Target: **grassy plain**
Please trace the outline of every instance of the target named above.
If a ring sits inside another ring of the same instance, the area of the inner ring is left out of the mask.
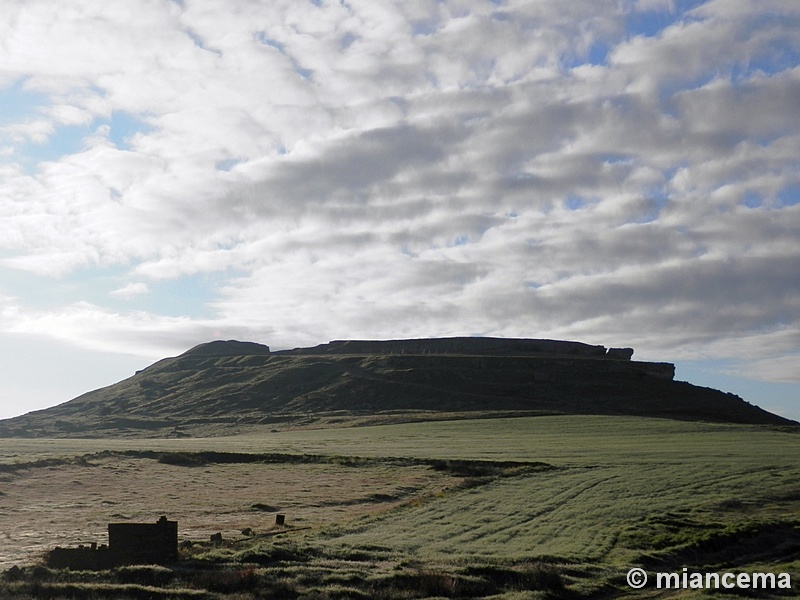
[[[1,597],[150,598],[408,598],[441,597],[528,598],[653,597],[657,589],[630,590],[623,579],[629,567],[642,566],[652,572],[689,569],[789,572],[795,589],[774,592],[748,591],[758,597],[797,595],[800,588],[800,434],[797,430],[629,417],[587,416],[544,417],[426,422],[368,427],[273,432],[268,429],[231,437],[151,440],[115,439],[72,440],[0,439],[0,567],[30,563],[49,545],[103,541],[108,520],[154,521],[161,513],[179,521],[182,540],[195,542],[184,550],[190,570],[153,567],[94,574],[25,568],[0,584]],[[720,592],[672,591],[665,595],[727,597]],[[274,529],[274,511],[286,512],[288,529]],[[220,530],[227,542],[213,547],[207,537]],[[232,462],[230,453],[251,455],[247,462]]]

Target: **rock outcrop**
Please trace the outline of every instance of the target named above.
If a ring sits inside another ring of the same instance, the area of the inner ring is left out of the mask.
[[[269,355],[270,351],[269,346],[257,343],[232,340],[224,341],[218,340],[197,345],[186,352],[181,356],[188,357],[200,356],[205,357],[234,356]]]

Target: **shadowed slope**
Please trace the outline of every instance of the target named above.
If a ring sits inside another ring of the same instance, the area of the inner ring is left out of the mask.
[[[315,347],[271,353],[265,345],[236,341],[204,343],[175,358],[164,359],[114,385],[93,391],[58,406],[0,422],[0,436],[172,435],[215,435],[254,425],[293,426],[366,418],[400,419],[505,414],[621,414],[682,419],[778,425],[794,423],[752,405],[731,394],[672,380],[674,368],[672,364],[631,361],[629,350],[550,340],[511,340],[492,338],[446,338],[429,340],[339,341]]]

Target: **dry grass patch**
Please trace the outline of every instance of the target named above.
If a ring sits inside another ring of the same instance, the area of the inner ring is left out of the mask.
[[[436,493],[454,482],[452,477],[423,465],[397,466],[374,461],[354,466],[331,463],[205,463],[190,468],[167,461],[114,454],[105,454],[87,460],[23,469],[1,475],[3,494],[0,498],[0,568],[36,560],[49,548],[93,542],[105,543],[108,522],[133,521],[151,522],[162,513],[179,522],[181,539],[208,539],[211,534],[221,532],[225,539],[241,538],[245,528],[261,533],[274,527],[275,517],[265,507],[285,512],[289,528],[312,527],[345,522],[359,516],[386,510],[415,496]]]

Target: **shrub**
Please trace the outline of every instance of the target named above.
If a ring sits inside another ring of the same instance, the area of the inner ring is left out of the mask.
[[[552,565],[541,563],[533,563],[520,568],[521,580],[527,589],[554,592],[562,591],[564,588],[564,581],[558,569]]]
[[[508,590],[525,590],[555,592],[564,591],[564,581],[557,568],[545,563],[537,562],[526,564],[516,568],[509,568],[494,566],[485,566],[471,567],[466,570],[467,575],[478,576],[497,588]]]
[[[248,591],[256,589],[259,584],[259,577],[255,568],[251,566],[237,569],[231,569],[231,568],[198,572],[194,578],[194,582],[197,586],[213,592],[228,593]]]
[[[175,573],[169,568],[157,565],[134,565],[119,567],[115,572],[117,579],[122,583],[132,583],[149,586],[162,587],[170,583],[175,577]]]
[[[482,578],[459,575],[436,569],[419,569],[412,571],[408,571],[375,581],[373,585],[373,596],[384,598],[395,598],[416,597],[420,598],[435,597],[456,598],[465,597],[482,597],[495,593],[496,587],[490,582]]]
[[[294,543],[278,544],[266,547],[262,546],[254,549],[245,551],[241,554],[237,555],[237,560],[246,563],[251,563],[263,566],[273,565],[279,562],[307,562],[313,555],[318,553],[314,549],[306,547],[300,547]]]
[[[280,579],[269,583],[262,586],[263,595],[273,600],[293,600],[298,598],[299,594],[296,588],[288,580]]]

